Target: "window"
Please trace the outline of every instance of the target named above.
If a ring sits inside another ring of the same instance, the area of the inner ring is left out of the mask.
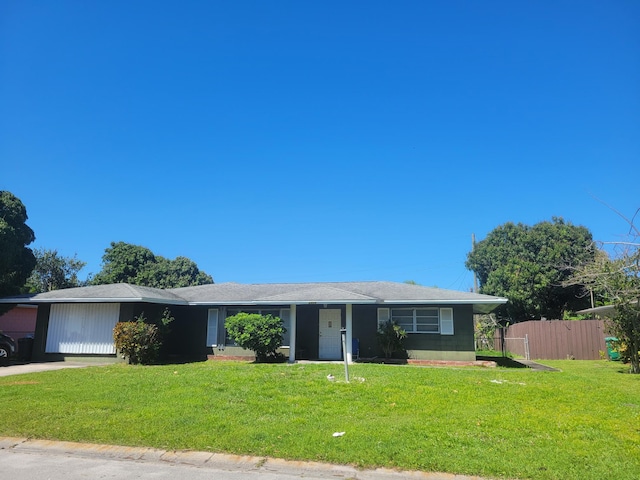
[[[377,313],[378,311],[378,328],[381,328],[390,318],[390,309],[388,308],[378,308]]]
[[[282,346],[289,346],[290,338],[289,339],[290,316],[290,309],[285,309],[228,309],[226,315],[228,318],[242,312],[252,314],[269,315],[280,318],[286,331],[283,337],[283,342]],[[230,345],[228,346],[236,345],[233,339],[229,337],[228,333],[225,329],[225,345]]]
[[[408,333],[440,333],[444,335],[453,335],[453,308],[395,308],[390,311],[391,320],[395,322]]]
[[[218,309],[209,309],[208,312],[207,337],[207,346],[217,347],[218,339]]]

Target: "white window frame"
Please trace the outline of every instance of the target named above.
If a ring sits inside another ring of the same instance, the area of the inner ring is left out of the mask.
[[[207,334],[206,345],[208,347],[214,347],[214,348],[218,346],[218,329],[219,309],[215,308],[209,308],[208,311]]]
[[[440,308],[440,327],[441,335],[454,335],[454,309],[450,307],[445,308]]]
[[[429,334],[454,335],[454,321],[453,308],[449,307],[444,308],[432,307],[398,307],[396,308],[386,309],[378,308],[378,322],[380,326],[381,319],[389,319],[398,323],[404,329],[407,334]],[[417,312],[422,310],[433,310],[436,315],[430,318],[437,318],[435,322],[426,323],[418,321],[428,317],[424,315],[418,315]],[[407,328],[407,322],[400,323],[395,319],[402,317],[408,318],[410,312],[412,323],[411,329]],[[435,326],[436,330],[429,331],[419,330],[419,325],[428,325]],[[401,312],[406,315],[400,315]]]
[[[380,329],[386,322],[390,320],[391,316],[389,308],[378,308],[377,311],[377,320],[378,328]]]

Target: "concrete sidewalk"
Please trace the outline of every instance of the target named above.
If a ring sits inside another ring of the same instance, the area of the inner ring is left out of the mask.
[[[171,467],[171,479],[175,475],[177,467],[196,467],[202,469],[210,469],[212,474],[216,472],[234,472],[233,478],[256,478],[268,476],[275,478],[333,479],[358,480],[391,480],[410,479],[433,480],[484,480],[480,477],[456,475],[443,473],[435,473],[400,471],[381,468],[373,470],[360,470],[350,466],[326,464],[315,462],[290,461],[271,458],[233,455],[194,451],[172,451],[156,449],[93,444],[6,437],[0,437],[0,464],[4,455],[14,454],[18,456],[30,455],[37,456],[69,457],[100,460],[102,468],[108,468],[108,461],[121,462],[132,462],[139,469],[141,464],[148,464],[156,470],[162,466]]]
[[[538,363],[530,360],[520,359],[515,359],[515,361],[533,370],[540,371],[552,371],[556,372],[560,371],[559,369]]]

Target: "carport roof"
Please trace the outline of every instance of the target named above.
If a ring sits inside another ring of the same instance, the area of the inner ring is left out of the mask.
[[[474,313],[488,313],[500,305],[506,303],[507,299],[493,296],[392,282],[324,282],[320,283],[297,283],[257,284],[222,283],[170,289],[166,290],[123,283],[73,288],[54,291],[32,295],[0,299],[0,303],[90,303],[141,302],[180,305],[246,305],[365,304],[391,305],[398,304],[433,305],[473,305]]]
[[[594,307],[582,310],[575,312],[578,314],[592,314],[600,316],[609,317],[615,314],[616,308],[614,305],[606,305],[604,306]]]
[[[187,304],[187,302],[170,291],[155,288],[133,285],[125,283],[117,283],[56,290],[32,295],[0,299],[0,303],[18,303],[11,301],[21,299],[19,303],[121,303],[138,302],[172,304]]]

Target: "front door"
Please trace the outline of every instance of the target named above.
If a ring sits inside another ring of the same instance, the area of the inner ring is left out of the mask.
[[[341,357],[341,309],[323,309],[319,311],[319,358],[327,360],[339,360]]]

